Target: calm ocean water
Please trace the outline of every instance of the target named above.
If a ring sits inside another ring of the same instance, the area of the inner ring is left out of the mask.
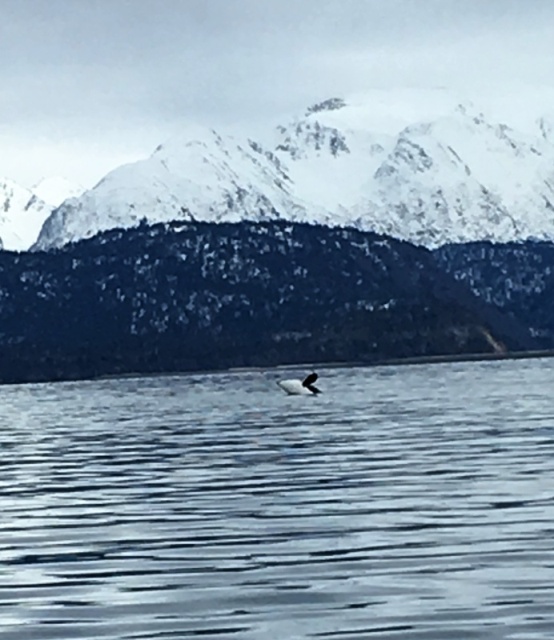
[[[551,640],[554,636],[554,363],[553,359],[380,368],[320,370],[321,397],[287,397],[274,383],[292,372],[235,373],[0,387],[0,633],[3,640],[235,638],[249,640],[333,639],[460,640]]]

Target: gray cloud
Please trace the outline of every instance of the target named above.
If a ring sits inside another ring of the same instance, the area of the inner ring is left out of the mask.
[[[550,85],[554,76],[554,59],[548,26],[554,23],[554,6],[547,0],[350,0],[149,0],[0,0],[0,80],[2,89],[0,93],[0,173],[29,182],[53,171],[89,182],[122,161],[143,155],[189,120],[220,126],[275,119],[300,110],[313,101],[336,95],[406,86],[426,87],[443,86],[479,93],[475,87],[505,87],[519,83]]]

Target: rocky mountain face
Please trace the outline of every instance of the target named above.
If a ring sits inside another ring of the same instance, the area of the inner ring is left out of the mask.
[[[477,296],[528,327],[532,336],[541,348],[554,349],[554,244],[547,242],[529,241],[521,243],[494,244],[489,242],[481,242],[458,245],[447,245],[437,249],[434,253],[438,265],[457,280],[470,287]]]
[[[534,132],[521,132],[483,116],[476,108],[459,106],[423,122],[417,121],[396,131],[377,129],[373,115],[379,104],[330,99],[314,106],[259,140],[229,136],[209,129],[194,129],[158,147],[148,159],[118,168],[106,176],[97,186],[57,208],[44,224],[35,249],[52,249],[115,227],[132,228],[145,219],[150,223],[183,220],[221,222],[283,220],[345,226],[382,233],[432,248],[448,243],[487,240],[498,242],[554,238],[554,141],[549,119],[540,119]]]
[[[41,227],[52,212],[57,207],[68,197],[79,195],[83,190],[61,178],[51,178],[43,180],[30,190],[6,178],[0,178],[0,248],[16,251],[25,251],[37,240]]]
[[[468,288],[440,270],[431,252],[394,239],[350,229],[271,221],[263,223],[169,223],[150,226],[143,224],[132,230],[113,230],[54,251],[15,254],[0,252],[0,344],[3,356],[0,362],[0,382],[78,378],[110,374],[208,369],[235,366],[266,366],[289,363],[343,361],[374,362],[384,358],[415,355],[492,352],[507,349],[526,349],[535,344],[525,327],[474,296]]]

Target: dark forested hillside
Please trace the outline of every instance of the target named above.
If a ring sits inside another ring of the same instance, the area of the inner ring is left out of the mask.
[[[524,349],[534,345],[525,328],[494,310],[438,268],[431,252],[391,238],[345,229],[278,222],[241,224],[182,223],[113,231],[50,253],[0,254],[0,381],[51,380],[133,372],[155,372],[303,362],[346,361],[373,361],[389,357],[492,351],[499,348]]]
[[[469,286],[476,295],[527,326],[541,348],[554,349],[554,244],[549,242],[527,242],[518,243],[496,244],[481,242],[444,246],[434,252],[438,265],[461,282]]]

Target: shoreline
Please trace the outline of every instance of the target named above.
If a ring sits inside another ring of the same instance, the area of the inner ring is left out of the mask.
[[[554,357],[554,350],[534,350],[532,351],[525,351],[498,353],[457,354],[429,356],[419,356],[384,360],[374,364],[378,366],[384,366],[414,364],[428,364],[448,362],[461,362],[511,360],[526,359],[534,359]]]
[[[436,364],[455,362],[469,362],[534,359],[554,357],[554,349],[552,350],[539,350],[501,353],[488,353],[454,354],[427,356],[417,356],[401,358],[394,358],[376,361],[346,361],[312,362],[257,366],[230,367],[222,369],[208,369],[173,371],[153,373],[144,373],[110,374],[87,379],[90,380],[103,380],[133,378],[206,375],[215,375],[233,373],[253,373],[267,371],[277,371],[319,369],[335,369],[357,367],[368,367],[405,366],[411,365]]]
[[[202,375],[216,375],[232,373],[251,373],[267,371],[333,369],[359,367],[366,368],[450,363],[536,359],[554,357],[554,349],[550,350],[541,350],[523,351],[500,353],[476,353],[416,356],[369,361],[321,362],[313,362],[258,366],[230,367],[222,369],[179,370],[173,371],[116,373],[88,377],[14,382],[1,382],[0,386],[7,386],[39,384],[50,384],[105,381],[123,379]]]
[[[534,350],[532,351],[524,351],[500,353],[480,353],[412,356],[371,361],[325,362],[314,362],[278,365],[262,367],[235,367],[219,370],[191,372],[182,372],[192,374],[197,373],[250,372],[268,370],[285,370],[325,368],[330,369],[336,368],[402,366],[424,364],[437,364],[455,362],[469,362],[532,359],[536,359],[554,357],[554,350]]]

